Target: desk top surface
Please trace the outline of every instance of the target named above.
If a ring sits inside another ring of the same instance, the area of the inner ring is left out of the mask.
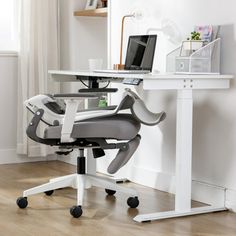
[[[152,80],[159,79],[159,80],[163,79],[168,80],[189,79],[193,80],[195,79],[199,80],[200,79],[225,79],[227,80],[232,79],[235,77],[232,75],[212,74],[184,74],[164,73],[159,73],[153,74],[155,73],[145,74],[127,74],[107,73],[99,73],[83,70],[74,71],[58,70],[50,70],[48,72],[52,79],[53,78],[59,76],[71,76],[92,77],[113,78],[121,79],[126,78],[134,78],[146,80]]]

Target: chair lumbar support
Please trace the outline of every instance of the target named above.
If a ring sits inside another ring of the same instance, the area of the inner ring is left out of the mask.
[[[59,148],[56,153],[59,155],[68,155],[76,148],[79,152],[77,159],[77,169],[76,173],[65,176],[50,179],[48,183],[23,191],[23,196],[18,198],[16,202],[19,208],[23,209],[28,206],[28,197],[35,194],[42,193],[49,197],[53,194],[54,190],[69,187],[77,190],[77,202],[70,210],[70,214],[75,218],[81,217],[83,213],[82,209],[83,205],[84,191],[90,187],[100,187],[104,189],[107,194],[111,196],[118,192],[126,194],[128,198],[127,205],[131,208],[136,208],[139,204],[138,194],[136,190],[119,185],[113,179],[94,175],[86,174],[86,158],[84,155],[84,149],[92,149],[94,158],[99,158],[106,155],[104,150],[119,149],[117,155],[113,160],[108,167],[108,173],[113,174],[126,165],[137,149],[142,137],[138,134],[142,124],[147,125],[156,125],[165,119],[165,112],[155,113],[150,112],[140,97],[129,89],[126,89],[122,100],[118,106],[113,106],[103,109],[101,108],[78,112],[79,99],[95,98],[95,95],[81,93],[79,94],[67,94],[51,96],[47,95],[38,95],[26,101],[25,105],[34,115],[28,126],[27,131],[28,137],[38,143],[49,145]],[[38,136],[37,131],[40,122],[44,122],[47,126],[44,131],[44,137]],[[129,113],[123,111],[127,109]]]

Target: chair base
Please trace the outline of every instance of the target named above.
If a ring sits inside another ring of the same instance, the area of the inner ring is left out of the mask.
[[[115,183],[115,180],[111,180],[105,177],[89,175],[90,174],[72,174],[70,175],[64,176],[52,179],[48,183],[29,189],[24,191],[23,193],[23,197],[27,197],[34,194],[43,193],[48,191],[62,188],[71,187],[75,189],[77,189],[77,205],[82,207],[83,203],[84,190],[89,188],[93,186],[95,187],[99,187],[116,191],[127,194],[132,197],[137,197],[138,195],[136,190],[124,187],[119,185]]]
[[[17,205],[22,209],[27,207],[28,203],[27,197],[33,195],[40,193],[46,193],[52,192],[47,195],[51,195],[53,190],[62,188],[71,187],[77,190],[77,205],[71,207],[70,212],[73,217],[78,218],[82,215],[82,208],[83,204],[84,190],[92,187],[92,186],[104,188],[109,195],[110,192],[112,196],[116,191],[127,194],[130,196],[127,201],[128,206],[135,209],[139,205],[138,194],[136,190],[124,187],[117,184],[115,180],[112,180],[105,177],[89,175],[90,174],[73,174],[69,175],[51,179],[48,183],[23,191],[23,197],[17,198]]]
[[[126,203],[132,208],[136,208],[139,204],[138,198],[138,194],[136,190],[124,187],[117,184],[115,178],[114,180],[104,177],[95,175],[91,175],[86,173],[86,161],[84,155],[84,150],[80,149],[80,154],[77,160],[77,173],[55,178],[51,179],[48,183],[23,191],[23,197],[17,198],[17,205],[21,208],[26,208],[28,204],[27,197],[33,195],[40,193],[45,193],[50,196],[54,190],[63,188],[70,187],[77,189],[77,205],[73,206],[70,211],[71,215],[76,218],[80,217],[82,214],[82,210],[84,194],[85,189],[93,187],[91,186],[104,188],[108,194],[114,194],[116,191],[130,195]]]

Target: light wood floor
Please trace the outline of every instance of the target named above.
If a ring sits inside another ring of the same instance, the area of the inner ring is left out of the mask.
[[[22,190],[44,183],[50,178],[75,172],[75,167],[61,162],[42,162],[40,163],[17,164],[7,165],[0,165],[0,236],[16,235],[17,236],[53,236],[68,235],[72,236],[76,235],[83,236],[144,236],[164,236],[173,235],[188,236],[193,235],[197,236],[228,235],[236,235],[236,214],[229,212],[224,212],[174,219],[165,220],[142,224],[134,222],[132,219],[137,213],[148,213],[162,210],[173,210],[174,200],[173,195],[132,184],[126,184],[135,188],[141,193],[139,210],[128,210],[126,203],[127,196],[117,193],[115,197],[106,197],[103,189],[93,188],[86,191],[85,204],[83,208],[84,214],[80,219],[73,219],[69,213],[69,208],[76,203],[75,189],[65,189],[56,191],[53,196],[49,197],[42,194],[34,196],[28,198],[29,202],[28,208],[23,210],[19,209],[15,203],[16,198],[22,195]],[[197,206],[200,203],[192,203]]]

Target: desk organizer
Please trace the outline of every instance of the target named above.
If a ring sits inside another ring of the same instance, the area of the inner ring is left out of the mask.
[[[168,72],[180,74],[220,74],[220,49],[221,39],[219,38],[215,40],[200,48],[195,51],[190,51],[190,55],[186,56],[187,52],[184,52],[184,48],[186,48],[186,44],[184,47],[185,40],[182,45],[183,46],[179,47],[172,51],[167,55],[167,59],[166,64],[167,66],[166,71]]]

